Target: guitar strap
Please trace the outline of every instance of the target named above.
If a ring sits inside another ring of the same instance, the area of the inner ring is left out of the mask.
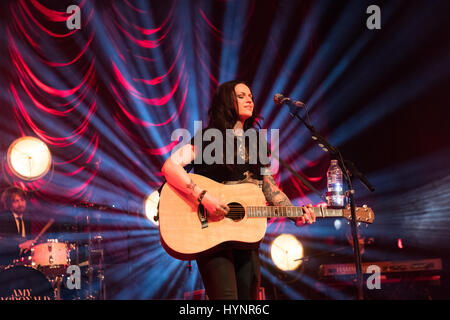
[[[156,213],[155,217],[154,215],[154,220],[157,222],[159,219],[159,200],[158,203]],[[159,188],[158,191],[159,196],[160,196],[162,189],[164,186],[166,182],[166,180],[164,180],[164,181]]]
[[[205,213],[205,209],[203,205],[201,204],[199,204],[198,209],[198,216],[200,220],[202,225],[202,229],[208,227],[208,223],[207,218]]]

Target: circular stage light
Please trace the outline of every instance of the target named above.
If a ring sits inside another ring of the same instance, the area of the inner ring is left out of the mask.
[[[145,201],[144,206],[144,210],[147,218],[151,221],[156,225],[159,225],[159,222],[155,220],[155,216],[157,215],[157,209],[159,201],[159,194],[158,190],[156,190],[150,194]]]
[[[50,151],[44,142],[34,137],[23,137],[14,141],[10,146],[7,153],[7,162],[9,167],[16,176],[24,180],[32,181],[40,179],[47,174],[50,169],[52,161]]]
[[[291,271],[297,269],[301,264],[303,260],[297,260],[303,258],[303,247],[300,241],[294,236],[290,234],[281,234],[272,242],[271,249],[271,256],[272,260],[277,267],[281,270],[286,271]]]

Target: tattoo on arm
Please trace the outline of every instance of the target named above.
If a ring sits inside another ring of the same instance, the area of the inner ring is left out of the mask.
[[[263,182],[262,190],[266,198],[270,205],[271,203],[272,205],[273,193],[271,186],[273,179],[273,177],[271,176],[266,176],[268,177],[264,177]]]
[[[292,206],[292,204],[286,195],[284,193],[282,194],[283,198],[275,201],[274,204],[276,206]]]
[[[194,190],[196,186],[196,185],[192,180],[191,178],[189,184],[186,184],[186,187],[190,193],[190,194],[194,195]]]
[[[266,198],[270,205],[281,206],[292,206],[292,204],[289,199],[278,187],[274,179],[271,175],[264,177],[262,190]]]

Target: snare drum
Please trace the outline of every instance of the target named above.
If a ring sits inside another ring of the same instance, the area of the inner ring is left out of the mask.
[[[56,239],[48,239],[47,242],[39,244],[33,246],[31,250],[32,254],[31,256],[32,266],[40,270],[49,277],[53,276],[57,276],[65,274],[66,269],[69,264],[70,266],[70,250],[68,244],[64,242],[60,242]]]

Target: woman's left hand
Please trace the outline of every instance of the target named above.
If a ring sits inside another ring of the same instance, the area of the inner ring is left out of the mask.
[[[307,224],[311,224],[315,222],[316,221],[316,217],[312,208],[313,208],[312,204],[308,204],[307,206],[303,206],[302,208],[304,212],[303,216],[296,219],[296,225],[300,226],[309,223]]]

